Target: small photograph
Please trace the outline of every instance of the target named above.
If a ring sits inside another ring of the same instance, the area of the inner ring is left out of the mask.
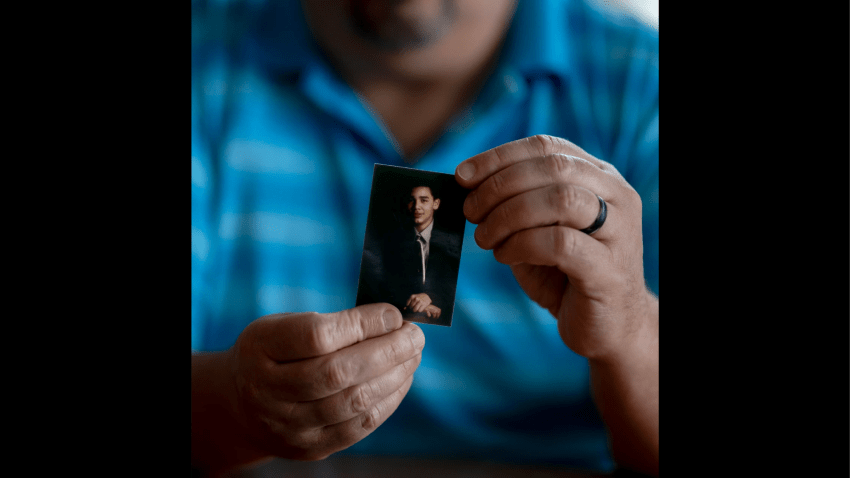
[[[463,212],[463,203],[468,191],[457,184],[453,175],[385,165],[375,164],[359,280],[356,305],[381,302],[391,303],[401,311],[405,320],[447,326],[451,325],[462,244],[466,222]]]

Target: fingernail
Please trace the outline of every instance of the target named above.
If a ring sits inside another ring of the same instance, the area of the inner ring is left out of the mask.
[[[458,176],[463,180],[467,180],[471,179],[474,175],[476,170],[475,165],[471,162],[463,162],[458,166],[457,171]]]
[[[394,312],[390,309],[386,309],[384,312],[382,317],[384,322],[385,328],[386,331],[390,331],[395,329],[395,321],[396,323],[395,317],[396,319]]]
[[[414,344],[417,349],[421,349],[424,347],[425,341],[424,333],[418,327],[414,327],[411,332],[412,338]]]

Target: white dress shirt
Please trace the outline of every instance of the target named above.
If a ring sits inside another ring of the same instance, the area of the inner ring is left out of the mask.
[[[419,232],[414,228],[416,234],[424,239],[424,245],[417,237],[417,241],[419,241],[422,254],[422,272],[423,270],[422,278],[422,282],[425,283],[425,277],[427,260],[429,255],[430,247],[430,239],[433,227],[433,220],[423,231]]]

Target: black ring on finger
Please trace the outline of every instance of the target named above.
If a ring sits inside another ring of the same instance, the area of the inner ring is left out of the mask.
[[[586,228],[580,231],[590,235],[591,235],[601,228],[606,220],[607,214],[607,207],[605,201],[601,197],[597,195],[598,201],[599,199],[600,209],[598,215],[595,220],[593,224]]]

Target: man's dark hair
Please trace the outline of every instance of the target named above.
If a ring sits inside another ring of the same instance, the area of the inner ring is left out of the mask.
[[[409,188],[409,192],[412,192],[414,188],[421,187],[427,187],[429,188],[434,199],[440,199],[440,194],[439,185],[435,185],[422,183],[415,183]]]

